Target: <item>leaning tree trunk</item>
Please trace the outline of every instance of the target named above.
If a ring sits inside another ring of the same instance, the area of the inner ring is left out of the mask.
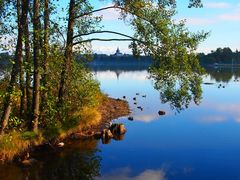
[[[73,32],[75,20],[75,0],[70,0],[69,13],[68,28],[67,37],[66,50],[65,48],[64,62],[61,74],[60,85],[58,97],[59,99],[59,104],[61,107],[63,103],[64,93],[65,93],[66,81],[68,76],[69,70],[71,66],[72,57],[73,39]]]
[[[34,74],[33,93],[32,114],[33,127],[33,131],[36,132],[38,131],[39,115],[40,94],[40,73],[39,69],[40,55],[40,24],[39,17],[40,19],[39,12],[39,4],[40,4],[39,0],[34,0],[34,12],[33,23],[34,37],[33,41],[34,45]]]
[[[23,34],[22,23],[21,23],[23,19],[21,15],[21,4],[20,0],[17,0],[17,7],[18,25],[18,36],[16,49],[15,56],[15,60],[12,68],[11,77],[9,85],[7,89],[7,94],[4,100],[4,104],[3,113],[1,120],[1,126],[0,133],[1,135],[4,134],[4,131],[6,127],[8,124],[9,117],[11,112],[13,100],[13,92],[14,92],[18,74],[19,72],[19,62],[22,61],[22,44]]]

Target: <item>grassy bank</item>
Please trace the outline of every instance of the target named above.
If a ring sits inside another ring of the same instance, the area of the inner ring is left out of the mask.
[[[15,158],[24,158],[23,156],[29,151],[35,147],[50,142],[55,147],[56,143],[65,139],[76,133],[84,135],[93,135],[100,132],[104,127],[106,122],[110,121],[121,116],[128,115],[129,111],[128,105],[126,101],[114,99],[104,96],[99,99],[100,101],[99,105],[94,108],[83,108],[81,111],[74,115],[75,116],[81,117],[78,122],[75,122],[71,124],[65,124],[62,126],[58,126],[43,128],[39,130],[38,134],[30,131],[20,130],[15,129],[6,134],[0,138],[0,159],[2,163],[11,161]]]

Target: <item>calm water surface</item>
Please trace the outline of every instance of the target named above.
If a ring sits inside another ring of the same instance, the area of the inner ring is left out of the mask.
[[[202,179],[222,179],[231,180],[240,179],[240,95],[240,83],[238,80],[240,69],[228,70],[211,70],[208,75],[204,76],[202,85],[203,91],[201,104],[197,106],[192,102],[188,108],[178,113],[175,109],[172,109],[168,103],[162,104],[160,98],[160,93],[153,88],[153,81],[147,78],[148,76],[147,70],[135,71],[100,71],[94,72],[95,76],[101,83],[101,89],[111,97],[120,98],[125,95],[129,103],[134,121],[128,121],[126,116],[114,121],[124,123],[127,129],[124,139],[120,141],[113,140],[108,144],[102,144],[101,141],[92,140],[71,142],[63,149],[56,152],[48,152],[35,156],[40,161],[36,166],[29,169],[23,169],[12,165],[4,166],[0,166],[0,179],[86,179],[109,180],[133,180]],[[166,115],[161,117],[157,114],[160,109],[166,111]],[[137,105],[134,105],[133,97],[137,98]],[[137,106],[143,107],[143,111],[139,110]],[[141,96],[146,94],[146,98]]]

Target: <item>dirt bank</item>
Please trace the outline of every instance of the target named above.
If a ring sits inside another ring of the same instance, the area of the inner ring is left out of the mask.
[[[127,101],[119,99],[116,99],[108,97],[107,99],[103,101],[103,102],[98,109],[101,115],[101,119],[99,124],[97,125],[90,126],[82,130],[81,132],[73,133],[73,136],[78,137],[88,137],[101,133],[103,129],[108,128],[112,120],[116,119],[120,117],[128,115],[130,112],[129,106]]]

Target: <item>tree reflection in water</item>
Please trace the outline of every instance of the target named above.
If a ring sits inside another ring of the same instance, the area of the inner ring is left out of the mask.
[[[5,170],[1,169],[0,172],[4,170],[5,177],[0,176],[2,180],[9,179],[7,180],[16,179],[44,179],[48,180],[57,179],[55,180],[64,179],[78,179],[91,180],[100,175],[100,163],[101,159],[98,153],[97,146],[98,140],[79,140],[68,145],[58,152],[54,151],[48,151],[33,155],[38,161],[36,165],[30,168],[21,169],[15,166],[4,166]]]
[[[202,97],[202,90],[201,86],[202,80],[202,76],[204,72],[203,68],[199,64],[197,59],[193,57],[184,62],[178,59],[166,62],[167,61],[157,61],[151,66],[149,70],[150,76],[154,83],[154,88],[160,92],[160,98],[163,103],[169,103],[171,108],[176,110],[178,112],[185,109],[189,107],[189,104],[193,101],[198,105],[200,104]]]

